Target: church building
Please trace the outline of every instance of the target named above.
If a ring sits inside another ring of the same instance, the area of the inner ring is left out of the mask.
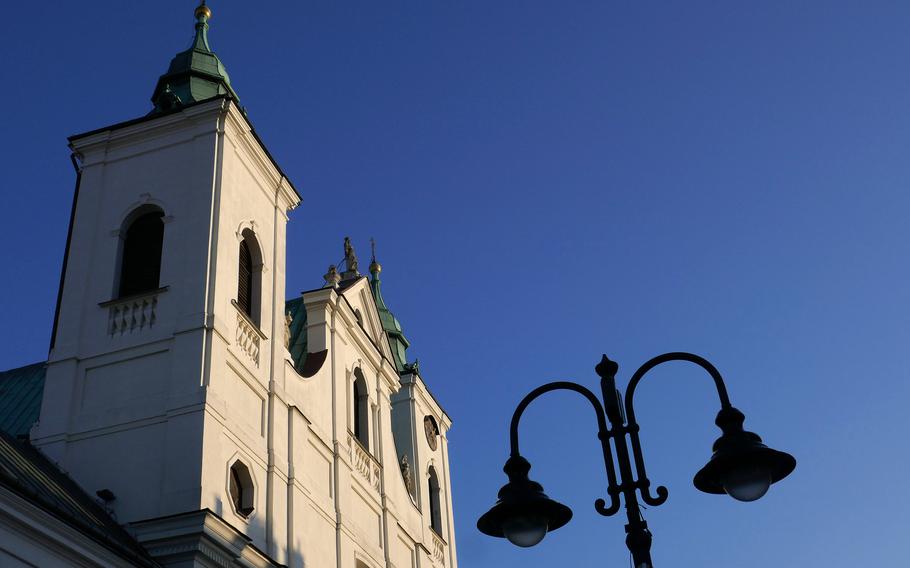
[[[344,264],[329,267],[324,286],[286,299],[286,237],[288,213],[300,204],[300,196],[253,129],[223,65],[208,44],[210,9],[203,3],[196,9],[193,45],[176,55],[153,89],[151,110],[145,116],[70,137],[76,185],[48,361],[0,373],[0,567],[123,567],[457,568],[447,436],[452,421],[431,393],[415,361],[408,361],[409,342],[382,295],[381,268],[374,253],[364,276],[352,242],[344,238]],[[315,266],[332,259],[312,259]]]

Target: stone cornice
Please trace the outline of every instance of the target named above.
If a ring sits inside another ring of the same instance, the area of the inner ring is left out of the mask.
[[[428,388],[424,380],[419,375],[411,373],[402,375],[401,380],[403,384],[412,386],[415,398],[419,397],[420,401],[435,412],[441,429],[441,434],[450,429],[452,422],[448,415]]]
[[[280,199],[285,211],[295,208],[302,201],[283,173],[274,162],[261,140],[256,136],[250,123],[233,101],[228,101],[225,119],[225,133],[231,135],[232,141],[244,150],[245,155],[251,157],[258,172],[265,178],[267,187],[274,188],[276,199]]]
[[[353,308],[347,299],[333,288],[322,288],[303,293],[303,302],[308,314],[308,321],[312,321],[309,315],[312,310],[323,309],[337,313],[342,321],[336,324],[336,328],[343,328],[372,366],[384,380],[387,393],[395,393],[400,387],[397,374],[394,370],[394,366],[388,359],[380,348],[358,324]],[[347,308],[339,308],[340,304]],[[326,325],[330,321],[326,318]]]
[[[145,116],[69,137],[69,146],[83,161],[88,154],[100,149],[111,150],[113,146],[152,141],[156,138],[185,130],[186,136],[181,140],[187,140],[202,134],[222,130],[215,124],[204,124],[205,119],[225,116],[225,131],[228,125],[242,135],[237,137],[257,163],[257,168],[265,174],[275,192],[275,198],[280,199],[285,211],[295,208],[302,201],[299,193],[275,161],[257,134],[248,118],[240,109],[235,101],[229,96],[221,96],[183,107],[172,112]],[[201,129],[186,129],[186,120],[195,120],[200,122]],[[89,166],[100,161],[110,160],[106,155],[99,160],[90,159],[82,165]]]
[[[244,567],[255,568],[277,568],[283,566],[271,558],[253,545],[251,539],[235,527],[208,509],[131,523],[126,527],[148,551],[155,559],[179,560],[182,556],[188,560],[204,559],[209,563],[226,568]]]
[[[202,134],[216,132],[217,122],[213,122],[226,108],[228,101],[224,99],[215,99],[210,101],[187,107],[178,112],[123,123],[82,135],[70,137],[69,142],[70,148],[77,154],[88,158],[90,154],[99,150],[105,150],[107,155],[113,149],[128,145],[136,144],[137,148],[133,153],[142,153],[142,148],[154,146],[154,142],[163,136],[181,133],[185,135],[169,141],[168,145],[182,141],[189,140]],[[187,121],[195,122],[198,128],[187,129]],[[96,160],[89,159],[83,166],[91,166]],[[105,154],[104,160],[111,159]]]

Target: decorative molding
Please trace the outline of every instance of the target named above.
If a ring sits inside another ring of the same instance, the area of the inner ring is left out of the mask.
[[[228,509],[234,512],[235,516],[247,524],[257,515],[259,507],[256,505],[260,496],[259,494],[260,486],[255,474],[255,469],[250,465],[256,462],[237,449],[225,463],[225,476],[224,495],[228,501]],[[253,507],[251,512],[245,516],[235,509],[230,489],[231,479],[231,468],[238,462],[242,464],[248,471],[252,485],[253,499]]]
[[[221,568],[280,568],[282,565],[254,546],[248,535],[209,509],[132,523],[126,527],[156,560],[165,565],[170,565],[217,566]]]
[[[423,423],[425,434],[430,450],[436,452],[438,445],[439,429],[435,420],[430,414],[424,417]]]
[[[230,103],[225,114],[225,136],[238,148],[241,159],[249,163],[248,167],[257,173],[263,183],[260,187],[274,200],[274,204],[278,206],[277,197],[282,197],[285,201],[284,205],[287,210],[292,209],[299,205],[301,198],[281,171],[277,164],[271,157],[261,142],[252,131],[252,126],[236,104]]]
[[[254,259],[253,268],[264,275],[269,271],[268,267],[265,263],[265,254],[261,237],[259,230],[259,224],[254,220],[248,219],[243,221],[239,224],[235,234],[238,244],[244,240],[243,231],[250,230],[255,240],[255,244],[258,249],[258,259]]]
[[[268,339],[258,326],[245,314],[236,301],[232,299],[231,303],[236,310],[237,320],[235,334],[235,343],[240,349],[255,365],[258,369],[261,349],[261,343]]]
[[[150,206],[160,209],[164,215],[162,219],[165,224],[171,221],[174,218],[166,213],[170,210],[164,202],[154,197],[149,193],[141,193],[135,201],[121,211],[119,218],[120,222],[118,226],[112,230],[112,235],[120,236],[127,223],[138,209],[143,207]]]
[[[199,547],[195,542],[190,542],[186,543],[157,545],[153,544],[145,546],[150,554],[156,557],[166,556],[170,556],[189,553],[193,553],[197,551]]]
[[[258,223],[254,220],[248,219],[243,221],[239,224],[237,229],[235,233],[238,243],[244,239],[243,234],[244,230],[248,229],[256,236],[258,241]]]
[[[208,559],[225,568],[233,568],[235,564],[231,557],[204,542],[199,542],[199,552]]]
[[[406,454],[402,454],[399,462],[399,466],[405,487],[412,503],[416,506],[416,490],[414,482],[414,476],[408,459]]]
[[[290,312],[285,314],[284,323],[284,343],[285,349],[289,349],[290,342],[291,336],[291,331],[290,327],[293,320],[292,316]]]

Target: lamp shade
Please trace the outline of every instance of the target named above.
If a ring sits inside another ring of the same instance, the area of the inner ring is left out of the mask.
[[[694,486],[704,492],[714,494],[729,494],[740,501],[751,501],[761,497],[770,485],[784,478],[795,469],[796,461],[793,456],[767,447],[757,434],[743,430],[744,415],[737,409],[729,407],[718,412],[716,423],[722,430],[722,436],[714,442],[712,459],[694,476]]]
[[[506,463],[504,470],[509,478],[509,482],[499,490],[497,502],[492,508],[478,519],[477,526],[482,533],[496,537],[507,538],[514,544],[524,547],[532,546],[540,542],[546,533],[560,528],[572,518],[572,512],[568,507],[551,499],[544,493],[541,485],[528,478],[529,462],[519,455],[513,455]]]

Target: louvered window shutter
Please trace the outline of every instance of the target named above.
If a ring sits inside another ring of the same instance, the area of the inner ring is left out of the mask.
[[[240,246],[239,263],[238,296],[237,300],[238,304],[244,313],[251,318],[253,317],[252,310],[252,262],[249,247],[246,241],[242,241]]]
[[[440,503],[440,487],[435,468],[431,466],[429,470],[429,477],[428,482],[429,488],[429,507],[431,528],[438,535],[442,535],[442,527]]]
[[[159,212],[152,212],[141,216],[134,221],[127,230],[124,241],[121,262],[121,270],[119,292],[120,298],[157,289],[159,285],[164,225],[162,220],[163,214]]]

